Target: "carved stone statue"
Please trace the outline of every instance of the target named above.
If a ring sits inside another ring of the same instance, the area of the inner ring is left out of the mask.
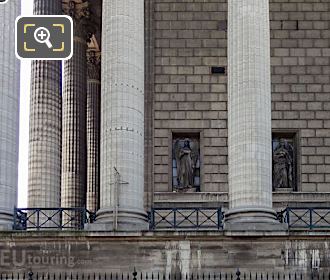
[[[293,148],[285,139],[281,138],[278,145],[274,151],[273,156],[273,189],[284,188],[293,188],[293,161],[292,154]]]
[[[177,167],[177,183],[178,189],[186,189],[194,187],[194,182],[196,166],[199,157],[198,152],[198,145],[197,141],[194,141],[190,139],[184,139],[184,141],[178,139],[175,143],[174,147],[174,151]]]

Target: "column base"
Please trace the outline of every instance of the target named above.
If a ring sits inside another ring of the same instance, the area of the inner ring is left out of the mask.
[[[113,209],[111,207],[106,209],[100,209],[97,213],[96,220],[94,223],[86,225],[85,229],[91,231],[120,231],[127,232],[148,231],[149,229],[149,224],[147,215],[144,211],[128,209],[124,209],[120,208],[118,211],[117,222],[116,221]]]
[[[13,223],[14,225],[13,215],[12,213],[0,212],[0,231],[9,231],[13,230]]]
[[[263,208],[237,208],[230,210],[225,214],[225,218],[224,229],[226,235],[286,235],[288,227],[287,224],[280,223],[277,217],[276,213],[273,209]]]

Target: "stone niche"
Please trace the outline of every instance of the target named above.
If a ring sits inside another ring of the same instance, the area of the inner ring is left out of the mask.
[[[173,133],[172,138],[172,188],[173,192],[200,192],[201,180],[200,171],[201,167],[200,156],[200,133]]]
[[[297,134],[294,132],[277,132],[272,134],[272,177],[273,191],[280,191],[285,192],[298,191],[297,182],[297,172],[298,168],[297,163],[297,154],[298,150],[297,139]]]

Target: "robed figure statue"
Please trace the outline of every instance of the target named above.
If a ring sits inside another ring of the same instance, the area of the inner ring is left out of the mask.
[[[177,184],[179,189],[185,189],[194,187],[194,182],[196,165],[198,160],[198,144],[190,139],[185,139],[182,146],[182,142],[178,139],[175,143],[174,147],[174,151],[177,169]]]
[[[294,166],[292,154],[293,148],[285,139],[281,138],[278,145],[274,151],[273,156],[273,185],[274,189],[285,188],[293,188],[293,170]]]

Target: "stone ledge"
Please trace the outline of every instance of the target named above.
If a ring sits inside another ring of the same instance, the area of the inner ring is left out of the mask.
[[[228,201],[228,192],[210,192],[188,193],[162,192],[156,192],[154,195],[154,202],[156,207],[158,206],[160,207],[173,204],[184,204],[186,203],[193,204],[193,206],[208,204],[213,204],[213,206],[221,204],[225,207],[227,207]],[[298,205],[302,203],[307,207],[311,205],[320,206],[330,206],[330,192],[317,193],[305,192],[273,192],[273,203],[276,208],[280,207],[282,208],[288,206],[286,205],[294,206]],[[307,202],[310,205],[306,205]]]
[[[95,238],[119,240],[143,240],[147,241],[162,240],[183,240],[196,239],[200,240],[219,239],[227,239],[232,237],[239,238],[248,238],[257,239],[262,238],[266,240],[275,238],[286,239],[308,239],[313,238],[317,239],[319,238],[326,239],[330,238],[330,231],[310,231],[306,230],[288,231],[259,231],[248,230],[232,231],[173,231],[123,232],[77,231],[0,231],[0,237],[1,241],[16,240],[41,239],[63,239],[68,240],[72,239],[77,240],[93,239]]]

